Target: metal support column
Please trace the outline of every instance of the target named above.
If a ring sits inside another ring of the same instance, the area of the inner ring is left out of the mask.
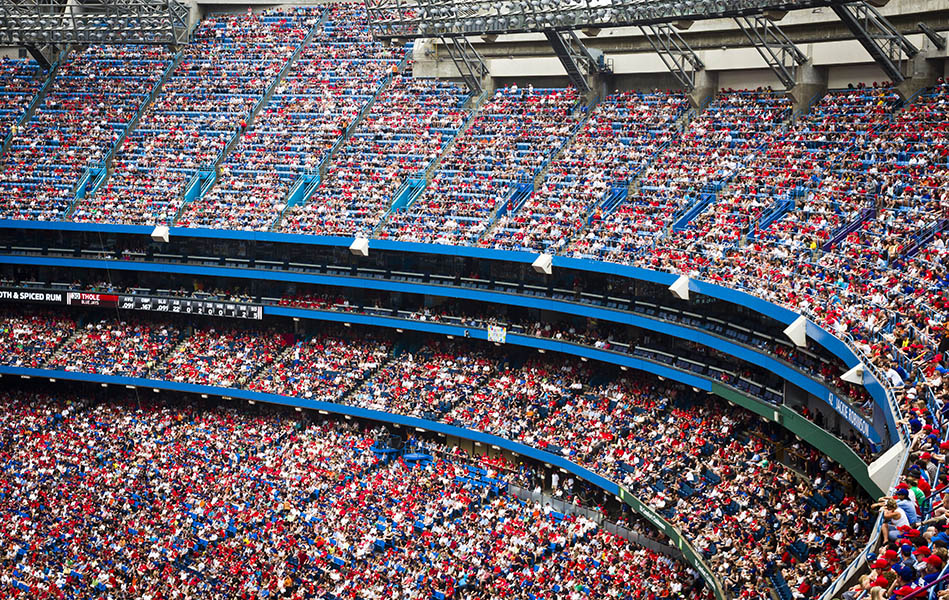
[[[52,60],[56,55],[56,49],[53,47],[48,45],[43,48],[31,44],[24,47],[28,52],[41,67],[45,71],[49,71],[52,65]]]
[[[834,11],[860,42],[894,84],[898,84],[906,79],[907,62],[918,54],[919,50],[873,7],[865,2],[854,2],[848,4],[831,6]]]
[[[788,90],[795,86],[797,68],[806,63],[807,58],[772,20],[762,14],[747,16],[740,16],[733,18],[737,24],[781,82]]]
[[[582,93],[589,93],[592,89],[590,80],[597,75],[611,73],[612,69],[604,57],[601,51],[587,48],[582,42],[574,31],[559,31],[552,29],[545,29],[544,33],[550,43],[555,54],[562,64],[572,84]]]
[[[483,78],[489,74],[486,63],[467,38],[462,36],[452,38],[442,37],[441,41],[464,81],[475,95],[479,95],[484,91]]]
[[[683,86],[686,92],[694,91],[696,73],[704,69],[704,64],[671,24],[654,24],[641,27],[642,32],[669,70]]]

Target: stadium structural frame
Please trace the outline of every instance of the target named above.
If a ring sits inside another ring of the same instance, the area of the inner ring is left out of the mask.
[[[548,0],[531,0],[523,2],[486,0],[365,0],[371,28],[378,38],[412,38],[493,35],[536,32],[547,29],[568,30],[609,28],[747,16],[771,12],[776,14],[793,10],[834,6],[846,4],[845,0],[689,0],[685,1],[657,0],[573,0],[569,2],[556,2]]]
[[[763,15],[735,16],[735,22],[778,78],[789,91],[796,84],[797,68],[807,63],[807,58],[772,20]]]
[[[900,83],[906,79],[906,63],[919,53],[919,49],[904,36],[873,6],[865,1],[832,6],[834,11],[845,25],[853,32],[856,38],[890,79],[895,83]]]
[[[0,45],[33,48],[48,46],[62,48],[72,44],[143,44],[178,45],[188,42],[190,8],[177,0],[88,0],[65,3],[54,0],[1,0],[0,5]]]
[[[663,23],[640,26],[643,34],[665,65],[686,91],[692,92],[695,87],[697,73],[706,68],[703,62],[672,25]]]

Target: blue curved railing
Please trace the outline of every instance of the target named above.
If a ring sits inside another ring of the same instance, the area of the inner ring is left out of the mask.
[[[169,237],[183,237],[293,244],[300,244],[348,248],[353,239],[346,237],[198,228],[173,227],[169,229]],[[484,259],[529,264],[536,260],[537,254],[532,252],[371,239],[370,250],[394,251]],[[799,317],[798,313],[759,298],[748,292],[713,283],[693,279],[688,283],[691,291],[748,308],[787,326]],[[676,274],[593,260],[553,256],[554,267],[614,275],[667,286],[671,285],[679,278]],[[101,224],[97,223],[49,222],[0,219],[0,229],[71,231],[110,234],[149,235],[154,229],[150,226]],[[860,360],[847,346],[830,333],[812,322],[807,334],[839,358],[849,367],[859,364]]]
[[[768,354],[733,342],[699,329],[671,323],[634,313],[576,302],[448,285],[430,284],[351,276],[233,267],[60,257],[1,255],[0,264],[172,273],[183,275],[278,281],[342,287],[356,287],[383,291],[419,294],[510,305],[563,313],[627,325],[698,343],[763,367],[823,401],[875,444],[882,442],[878,430],[868,426],[826,386]],[[870,373],[865,386],[875,403],[880,407],[890,434],[889,444],[896,443],[898,431],[890,400],[876,376]],[[809,321],[807,334],[816,340],[830,340],[839,352],[834,352],[826,342],[822,344],[839,357],[840,347],[856,362],[846,364],[851,367],[859,362],[848,345]],[[692,281],[689,285],[704,294],[704,282]],[[275,315],[281,314],[275,307],[265,307],[265,313]],[[652,277],[659,275],[672,275],[636,268]],[[762,301],[772,308],[790,313],[787,309]],[[744,292],[736,292],[738,299],[750,295]]]
[[[838,412],[844,412],[834,403],[835,395],[827,387],[793,368],[768,355],[704,332],[637,315],[627,315],[633,318],[629,323],[640,328],[703,344],[746,362],[762,367],[828,403]],[[711,391],[711,383],[707,378],[617,352],[592,348],[571,343],[508,332],[506,343],[570,354],[636,369],[672,379],[706,391]],[[265,305],[262,312],[268,316],[314,319],[373,326],[410,329],[427,333],[462,336],[467,329],[472,339],[487,340],[487,331],[455,325],[410,321],[400,318],[316,309],[306,309]],[[875,445],[881,442],[879,435],[860,415],[846,415],[847,421]]]

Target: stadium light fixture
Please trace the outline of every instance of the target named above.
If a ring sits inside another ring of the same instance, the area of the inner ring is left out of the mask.
[[[188,42],[190,15],[189,6],[177,0],[83,0],[79,2],[63,2],[59,0],[6,0],[0,3],[0,45],[33,47],[52,46],[59,48],[77,44],[122,44],[179,45]]]

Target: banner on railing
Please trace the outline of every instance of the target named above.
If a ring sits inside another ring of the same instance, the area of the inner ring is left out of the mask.
[[[879,440],[879,436],[872,429],[871,424],[845,401],[831,392],[828,396],[827,403],[853,427],[857,431],[864,437],[871,440]]]
[[[42,303],[48,303],[63,304],[65,295],[61,292],[39,291],[23,289],[5,289],[0,289],[0,301],[17,302]]]
[[[489,341],[500,343],[506,343],[506,335],[507,331],[506,327],[494,325],[489,325],[487,329],[487,336]]]

